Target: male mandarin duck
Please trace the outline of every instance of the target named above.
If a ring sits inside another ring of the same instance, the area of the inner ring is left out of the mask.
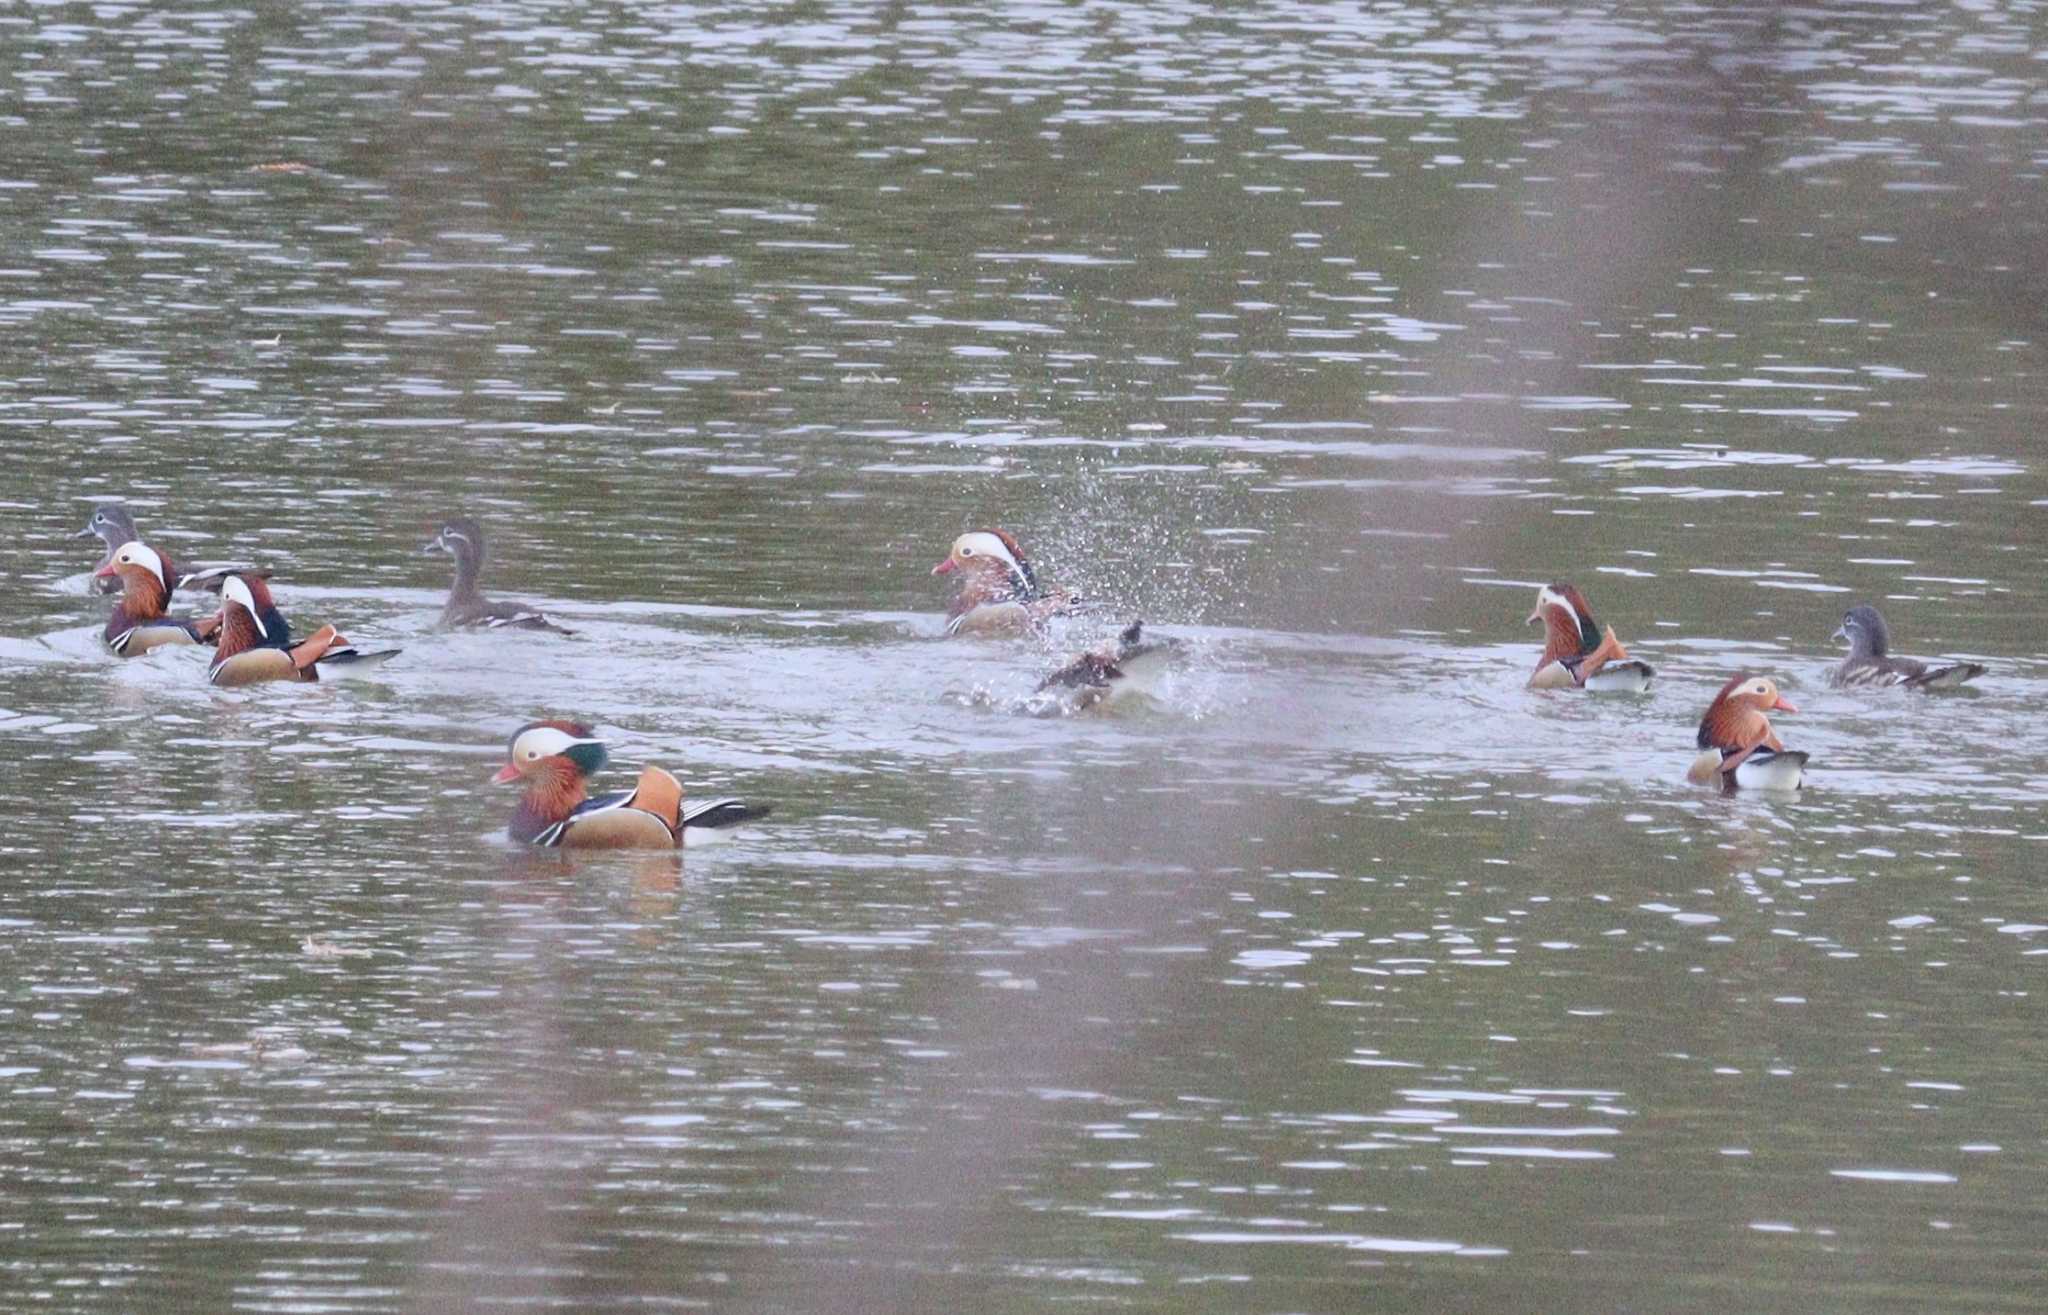
[[[265,580],[253,574],[231,573],[223,578],[221,588],[223,602],[217,654],[209,669],[209,681],[216,686],[233,687],[274,680],[319,681],[324,667],[328,673],[380,663],[397,654],[397,649],[366,653],[357,650],[331,625],[322,625],[311,637],[294,644],[288,624],[276,607]]]
[[[1958,686],[1985,673],[1987,668],[1980,663],[1964,662],[1931,667],[1917,660],[1888,656],[1889,636],[1887,623],[1873,605],[1859,605],[1848,610],[1833,638],[1849,643],[1851,653],[1840,663],[1829,669],[1830,683],[1836,687],[1873,687],[1904,686],[1923,690]]]
[[[634,788],[592,798],[587,793],[586,780],[606,764],[609,752],[586,724],[545,719],[522,726],[508,741],[508,762],[492,777],[494,783],[526,782],[524,794],[509,825],[508,834],[517,842],[543,847],[610,849],[675,849],[683,847],[686,829],[702,831],[728,828],[766,815],[771,810],[728,798],[685,807],[682,786],[673,774],[652,765],[644,767]]]
[[[1073,713],[1132,693],[1150,693],[1182,647],[1175,639],[1145,641],[1142,621],[1134,621],[1120,633],[1114,645],[1086,653],[1042,680],[1034,695],[1049,696],[1054,702],[1049,712]]]
[[[456,516],[444,520],[435,538],[422,546],[422,553],[445,552],[454,559],[455,580],[440,622],[443,627],[511,628],[548,631],[565,635],[574,634],[527,605],[491,599],[482,594],[478,583],[485,556],[485,536],[480,524],[471,518]]]
[[[1771,679],[1742,672],[1728,680],[1704,713],[1695,739],[1701,752],[1688,771],[1688,779],[1703,784],[1718,781],[1724,790],[1739,786],[1790,791],[1799,788],[1809,756],[1805,751],[1787,751],[1764,714],[1768,711],[1797,712],[1797,707],[1784,699]]]
[[[947,635],[1011,635],[1041,630],[1048,619],[1077,610],[1082,600],[1067,589],[1040,585],[1029,560],[1014,536],[1002,529],[983,529],[960,535],[953,543],[947,557],[932,569],[932,575],[960,575],[959,587],[947,610]]]
[[[1533,689],[1583,688],[1594,691],[1638,692],[1647,689],[1655,669],[1640,660],[1631,660],[1610,627],[1602,633],[1583,594],[1570,584],[1558,583],[1540,588],[1527,624],[1545,623],[1546,645],[1527,687]]]
[[[217,637],[223,620],[220,615],[201,618],[172,617],[168,612],[169,599],[179,577],[168,559],[139,540],[122,543],[96,573],[96,578],[112,579],[123,592],[103,630],[104,643],[119,657],[136,657],[168,644],[193,644],[210,642]]]

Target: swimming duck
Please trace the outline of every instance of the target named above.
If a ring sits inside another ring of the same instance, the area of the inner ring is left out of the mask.
[[[74,538],[99,537],[106,546],[106,554],[93,576],[99,591],[106,593],[120,592],[123,587],[122,581],[107,572],[114,556],[121,546],[141,539],[132,515],[123,503],[111,502],[96,506],[86,526],[75,533]],[[181,572],[165,559],[172,592],[181,589],[216,589],[221,577],[240,569],[233,567],[213,567]]]
[[[547,619],[541,612],[521,604],[491,599],[482,594],[478,582],[485,556],[485,538],[480,524],[469,517],[447,517],[435,538],[422,546],[422,553],[445,552],[454,559],[455,580],[440,622],[443,627],[475,627],[541,630],[567,635],[575,633]]]
[[[255,574],[229,573],[220,582],[223,602],[217,654],[209,669],[208,680],[216,686],[233,687],[274,680],[313,682],[321,679],[323,667],[330,674],[380,663],[397,654],[397,649],[366,653],[357,650],[331,625],[322,625],[311,637],[294,644],[288,623],[277,609],[265,581]]]
[[[173,566],[164,556],[137,539],[120,545],[94,575],[113,582],[123,592],[103,630],[103,641],[118,657],[138,657],[164,645],[206,643],[216,638],[223,622],[219,614],[201,618],[172,617],[168,612],[169,599],[178,577]]]
[[[94,580],[99,591],[105,593],[122,592],[125,582],[110,570],[115,555],[123,545],[141,539],[132,515],[122,503],[104,503],[95,507],[87,525],[75,533],[74,538],[100,537],[105,547],[105,552],[94,573]],[[174,576],[170,589],[176,588]]]
[[[1766,711],[1798,712],[1796,707],[1782,697],[1772,679],[1741,672],[1727,681],[1704,713],[1695,740],[1701,752],[1688,771],[1688,779],[1703,784],[1718,781],[1724,790],[1738,786],[1792,791],[1800,787],[1809,753],[1786,750],[1765,716]]]
[[[1876,687],[1899,686],[1921,689],[1955,687],[1987,672],[1985,665],[1969,661],[1932,667],[1917,660],[1888,656],[1889,636],[1887,623],[1873,605],[1858,605],[1847,612],[1833,638],[1850,644],[1850,655],[1829,670],[1829,679],[1835,687],[1868,686]]]
[[[1641,660],[1631,660],[1610,627],[1602,633],[1583,594],[1570,584],[1558,583],[1540,588],[1527,624],[1545,623],[1546,645],[1527,686],[1532,689],[1582,688],[1599,692],[1639,692],[1648,688],[1655,669]]]
[[[933,575],[960,575],[959,587],[947,610],[947,635],[1010,635],[1041,631],[1048,619],[1075,611],[1083,600],[1064,588],[1042,586],[1016,538],[1004,529],[984,529],[962,534],[953,543],[947,557],[931,569]]]
[[[685,807],[682,786],[673,774],[652,765],[644,767],[634,788],[591,798],[586,791],[586,779],[606,765],[609,752],[586,724],[545,719],[522,726],[508,741],[508,762],[492,777],[493,783],[526,782],[525,792],[507,829],[512,840],[541,847],[616,849],[675,849],[684,846],[686,830],[720,830],[767,815],[770,809],[727,798]]]
[[[1044,703],[1046,713],[1072,713],[1134,693],[1150,692],[1181,648],[1178,640],[1144,640],[1142,621],[1134,621],[1120,633],[1114,645],[1082,655],[1040,682],[1034,693],[1036,701]]]

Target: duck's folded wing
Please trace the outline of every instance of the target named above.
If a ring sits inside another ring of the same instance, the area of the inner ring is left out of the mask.
[[[641,788],[611,793],[586,800],[565,818],[537,834],[532,843],[544,847],[597,848],[650,848],[673,847],[677,841],[675,831],[666,820],[636,805]]]
[[[1927,668],[1905,682],[1915,688],[1926,689],[1953,688],[1984,674],[1989,669],[1984,665],[1972,661]]]
[[[691,805],[683,813],[682,826],[694,829],[720,829],[735,826],[767,816],[772,812],[772,805],[751,805],[737,798],[725,798]]]
[[[1895,658],[1862,658],[1849,660],[1831,669],[1831,682],[1839,688],[1880,688],[1920,683],[1927,673],[1924,665],[1911,659]]]
[[[475,624],[490,629],[508,628],[513,629],[545,631],[566,635],[575,633],[556,623],[538,610],[520,603],[501,600],[487,600],[478,615],[467,619],[463,624]]]

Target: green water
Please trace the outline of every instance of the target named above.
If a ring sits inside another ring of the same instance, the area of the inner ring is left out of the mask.
[[[533,5],[476,8],[32,6],[0,22],[0,432],[12,587],[0,593],[0,935],[11,969],[0,1003],[0,1294],[23,1309],[1648,1310],[2033,1310],[2041,1285],[2042,699],[2040,260],[2039,19],[2030,8],[1629,12],[1298,5]],[[211,691],[199,652],[109,658],[78,527],[112,497],[179,561],[262,563],[291,619],[406,651],[372,683]],[[643,761],[777,807],[772,821],[688,859],[533,857],[501,839],[512,798],[486,784],[511,729],[539,715],[588,719],[612,745],[615,786]],[[1102,608],[1043,644],[947,643],[933,566],[959,531],[992,523]],[[1717,798],[1683,783],[1699,711],[1736,669],[1772,673],[1800,705],[1777,729],[1814,761],[1801,796]],[[1528,694],[1536,584],[1573,580],[1659,678],[1640,698]],[[1023,715],[1037,678],[1134,615],[1189,649],[1158,697],[1071,719]],[[1903,652],[1986,661],[1976,689],[1933,699],[1828,690],[1829,633],[1855,601],[1879,602]],[[456,507],[492,532],[486,589],[547,608],[575,638],[437,633],[447,562],[418,548]]]

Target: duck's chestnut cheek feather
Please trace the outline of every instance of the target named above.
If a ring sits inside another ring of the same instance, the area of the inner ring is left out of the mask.
[[[520,779],[522,775],[521,771],[516,763],[508,762],[490,779],[493,784],[504,784],[514,782]]]

